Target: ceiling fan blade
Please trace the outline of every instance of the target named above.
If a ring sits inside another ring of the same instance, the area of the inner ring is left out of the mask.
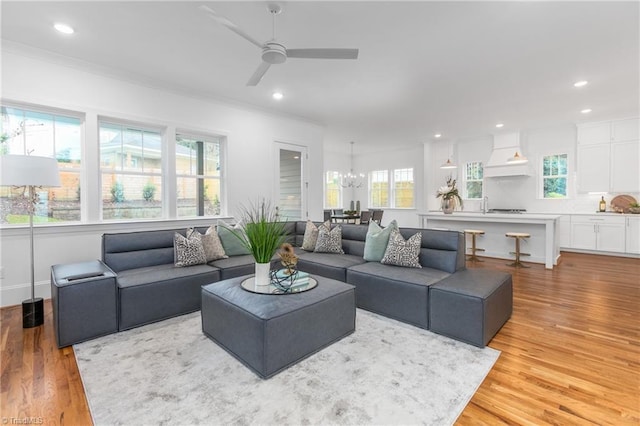
[[[264,75],[267,71],[271,65],[271,64],[266,62],[262,62],[254,73],[251,77],[247,83],[247,86],[256,86],[262,79]]]
[[[199,6],[199,8],[206,13],[216,21],[247,40],[259,47],[263,48],[265,44],[258,41],[249,35],[232,22],[225,17],[219,14],[210,8],[204,5]]]
[[[357,59],[359,51],[358,49],[339,48],[305,48],[301,49],[286,49],[287,57],[290,58],[303,58],[326,59]]]

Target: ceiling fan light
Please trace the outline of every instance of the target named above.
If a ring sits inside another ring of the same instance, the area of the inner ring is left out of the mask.
[[[447,159],[447,161],[439,167],[442,169],[455,169],[458,167],[453,163],[452,163],[450,159]]]

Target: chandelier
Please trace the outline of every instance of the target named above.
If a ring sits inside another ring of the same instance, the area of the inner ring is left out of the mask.
[[[341,186],[345,188],[361,188],[364,184],[364,179],[365,175],[362,173],[356,174],[353,170],[353,157],[354,141],[350,141],[350,170],[348,173],[339,175],[340,177]]]

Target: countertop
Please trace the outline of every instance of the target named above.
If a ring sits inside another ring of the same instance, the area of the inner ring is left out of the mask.
[[[481,219],[488,222],[514,221],[543,220],[554,220],[559,219],[562,215],[554,214],[545,214],[523,213],[512,214],[504,213],[487,213],[467,211],[456,211],[452,214],[445,214],[440,211],[431,211],[424,213],[419,213],[419,216],[427,216],[436,219],[459,220],[472,219],[475,221]]]

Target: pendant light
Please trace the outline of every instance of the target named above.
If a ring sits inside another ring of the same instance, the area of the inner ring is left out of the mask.
[[[507,158],[507,163],[512,164],[523,164],[528,162],[527,158],[521,155],[520,155],[518,151],[517,150],[512,158],[511,156],[508,160]]]
[[[456,169],[457,167],[450,159],[446,159],[448,160],[439,167],[442,169]]]

